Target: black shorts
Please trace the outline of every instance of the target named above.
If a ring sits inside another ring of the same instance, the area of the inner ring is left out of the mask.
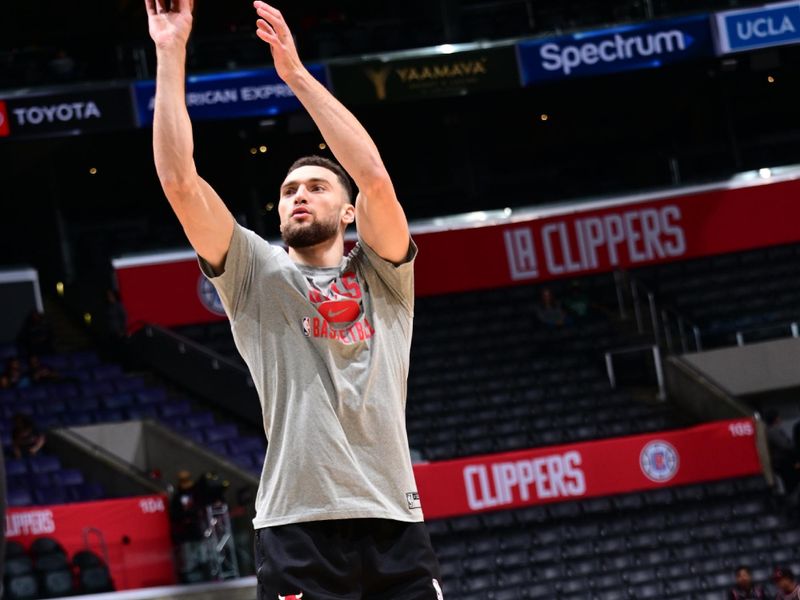
[[[433,551],[425,524],[378,519],[353,519],[320,521],[257,529],[255,533],[255,550],[259,600],[293,600],[302,596],[302,600],[442,600],[438,560]]]

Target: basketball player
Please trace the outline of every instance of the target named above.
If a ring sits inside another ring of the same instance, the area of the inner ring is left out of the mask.
[[[332,599],[441,600],[438,565],[426,531],[411,464],[404,415],[413,312],[413,263],[416,253],[405,216],[375,144],[354,116],[308,73],[300,61],[289,29],[278,9],[256,1],[257,36],[268,45],[278,73],[311,116],[340,164],[318,157],[303,157],[291,166],[279,191],[280,230],[288,253],[237,224],[219,196],[195,171],[191,125],[185,103],[185,49],[192,25],[191,0],[146,0],[150,33],[156,47],[158,63],[153,136],[156,168],[164,191],[199,258],[201,268],[218,291],[230,321],[236,345],[248,365],[260,397],[268,446],[256,501],[256,544],[259,599]],[[356,221],[359,243],[344,256],[344,230]],[[354,201],[348,173],[359,188]]]

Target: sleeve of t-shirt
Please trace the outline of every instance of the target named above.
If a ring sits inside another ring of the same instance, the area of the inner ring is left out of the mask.
[[[413,312],[414,304],[414,263],[418,250],[414,240],[409,237],[409,248],[406,257],[399,263],[394,263],[381,257],[367,244],[359,237],[358,244],[365,262],[376,275],[379,280],[389,291],[394,298],[409,312]]]
[[[222,273],[216,273],[208,262],[198,255],[198,260],[201,270],[208,280],[213,284],[219,295],[226,312],[230,320],[235,320],[244,299],[253,285],[254,276],[260,263],[271,258],[273,254],[280,251],[255,233],[243,227],[237,223],[234,227],[233,234],[223,268]]]

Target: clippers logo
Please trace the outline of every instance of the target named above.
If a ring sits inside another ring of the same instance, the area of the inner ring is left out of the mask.
[[[5,101],[0,100],[0,137],[6,137],[10,135],[10,131],[7,107]]]
[[[642,471],[647,478],[656,483],[664,483],[670,481],[678,473],[680,462],[679,455],[676,449],[670,444],[664,441],[658,440],[648,443],[643,449],[640,456],[640,464]]]
[[[198,280],[197,291],[198,297],[205,308],[215,315],[226,316],[222,302],[217,291],[209,280],[205,276],[201,274]]]
[[[300,593],[286,596],[278,595],[278,600],[300,600],[303,598],[303,594],[301,591]]]

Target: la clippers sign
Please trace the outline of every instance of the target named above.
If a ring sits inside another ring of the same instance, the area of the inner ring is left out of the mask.
[[[546,216],[524,215],[481,226],[456,229],[412,231],[420,250],[415,270],[417,296],[495,288],[605,272],[800,241],[800,202],[800,180],[790,180],[735,188],[713,187],[691,190],[669,197],[654,195],[603,203],[576,205],[572,210],[552,211]],[[186,252],[114,260],[114,264],[123,300],[131,323],[149,322],[165,326],[204,322],[224,318],[213,288],[203,281],[194,253]],[[308,320],[309,333],[314,324]]]
[[[8,509],[5,519],[5,530],[7,539],[19,542],[27,547],[37,538],[45,536],[55,538],[65,549],[69,556],[86,549],[92,550],[106,557],[115,588],[119,590],[174,584],[175,578],[171,533],[165,496],[144,496],[55,506],[36,506]]]
[[[566,446],[519,451],[510,453],[415,465],[414,470],[425,518],[441,518],[471,513],[619,494],[760,474],[762,469],[756,447],[753,421],[739,419],[708,424],[688,429],[588,442]]]

